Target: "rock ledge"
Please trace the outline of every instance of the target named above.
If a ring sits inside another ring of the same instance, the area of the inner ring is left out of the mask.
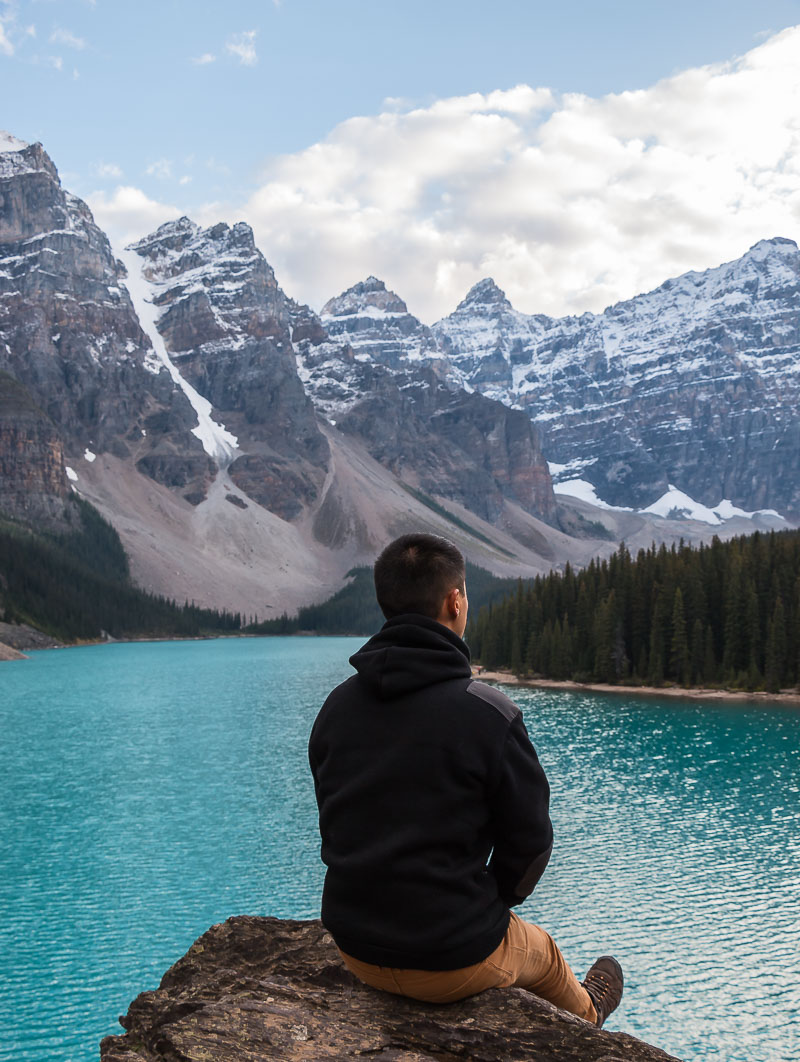
[[[158,990],[139,994],[121,1020],[126,1035],[106,1037],[101,1044],[101,1062],[245,1062],[346,1059],[364,1056],[394,1062],[496,1062],[500,1060],[551,1062],[677,1062],[672,1056],[626,1034],[600,1030],[520,989],[492,990],[454,1005],[423,1004],[378,992],[359,983],[343,966],[331,939],[320,922],[239,916],[210,928],[164,976]]]

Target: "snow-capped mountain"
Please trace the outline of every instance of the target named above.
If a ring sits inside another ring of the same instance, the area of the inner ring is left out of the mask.
[[[41,146],[6,137],[0,145],[0,367],[28,390],[30,403],[38,406],[54,425],[68,459],[78,465],[85,452],[113,451],[116,455],[153,462],[154,474],[163,483],[201,484],[208,475],[208,461],[198,440],[190,434],[193,411],[161,366],[152,364],[150,345],[140,326],[123,281],[124,271],[115,259],[105,234],[95,225],[86,203],[62,189],[56,168]],[[161,430],[147,432],[156,422]]]
[[[327,302],[319,319],[324,333],[297,342],[301,376],[318,409],[341,431],[357,436],[376,459],[417,489],[451,500],[495,524],[500,518],[507,500],[547,522],[556,523],[556,507],[549,473],[534,425],[525,414],[483,396],[461,381],[438,351],[432,332],[408,311],[404,302],[381,281],[372,276]]]
[[[330,596],[355,564],[369,562],[388,537],[402,530],[425,528],[455,538],[472,558],[507,572],[546,570],[554,554],[549,529],[540,521],[555,508],[549,475],[528,417],[453,384],[443,390],[427,356],[417,359],[418,375],[403,374],[357,347],[364,328],[350,329],[347,341],[337,338],[347,307],[331,306],[324,320],[284,295],[246,225],[200,227],[183,217],[115,254],[85,204],[62,189],[54,166],[42,148],[5,137],[0,144],[0,500],[4,514],[32,523],[67,519],[71,490],[92,501],[120,532],[138,584],[171,597],[267,616]],[[339,428],[312,386],[304,387],[315,352],[338,366],[358,365],[358,389],[338,408],[344,422]],[[383,313],[409,342],[433,350],[431,334],[378,285],[366,295],[367,316]],[[301,346],[310,350],[308,364],[297,358]],[[553,531],[562,549],[569,539]]]
[[[393,368],[404,368],[412,361],[437,360],[438,346],[432,331],[409,312],[405,303],[397,294],[386,289],[385,283],[373,275],[325,303],[320,314],[321,322],[330,340],[351,347],[356,360],[378,362]]]
[[[559,466],[561,479],[583,478],[592,484],[600,498],[611,504],[644,507],[665,493],[670,483],[709,507],[725,499],[747,511],[770,508],[786,513],[800,512],[800,266],[800,253],[794,241],[779,238],[759,242],[740,259],[702,273],[691,272],[603,312],[559,319],[517,313],[491,280],[477,284],[455,312],[432,327],[444,351],[466,381],[486,394],[525,409],[541,429],[546,457]]]
[[[488,277],[476,284],[449,317],[435,325],[433,331],[449,363],[464,381],[483,393],[513,406],[513,367],[533,349],[544,334],[549,317],[524,315],[514,309],[502,290]]]
[[[198,418],[206,417],[204,435],[206,449],[244,492],[277,514],[291,520],[318,497],[327,471],[329,447],[317,424],[316,412],[299,379],[290,333],[290,305],[262,254],[256,249],[251,228],[243,222],[230,227],[223,223],[204,230],[186,217],[166,224],[131,247],[123,256],[141,320],[145,320],[154,346],[171,362],[178,378],[193,389],[192,403],[196,410],[203,401],[210,406],[199,409]]]
[[[787,241],[765,241],[736,264],[680,279],[601,314],[558,320],[518,313],[491,280],[476,285],[450,317],[428,329],[383,282],[371,276],[328,302],[320,315],[286,297],[245,223],[202,228],[182,217],[115,254],[84,203],[64,190],[43,148],[0,136],[0,510],[30,524],[64,522],[73,489],[94,503],[120,532],[138,584],[171,597],[267,616],[330,596],[356,563],[369,563],[387,539],[405,530],[428,529],[455,539],[473,561],[504,574],[533,574],[568,560],[580,564],[624,538],[631,548],[658,540],[707,538],[715,521],[724,521],[723,535],[747,530],[751,511],[797,498],[797,247]],[[543,449],[560,484],[557,503]]]

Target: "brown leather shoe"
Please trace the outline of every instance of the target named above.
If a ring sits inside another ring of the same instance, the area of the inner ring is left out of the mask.
[[[583,985],[593,1002],[597,1015],[597,1026],[601,1028],[607,1018],[618,1006],[621,1000],[623,992],[623,973],[620,964],[612,956],[600,956],[592,966],[583,981]]]

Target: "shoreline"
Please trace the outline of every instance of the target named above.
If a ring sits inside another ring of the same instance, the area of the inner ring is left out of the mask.
[[[509,671],[490,671],[482,670],[478,673],[473,669],[474,677],[482,681],[519,687],[558,690],[569,692],[597,692],[617,695],[624,694],[647,697],[668,697],[701,701],[770,703],[800,706],[800,692],[789,692],[771,693],[760,691],[739,691],[698,687],[686,687],[671,686],[663,687],[618,685],[603,683],[579,683],[571,680],[531,679],[520,679]]]
[[[786,690],[776,693],[695,687],[666,686],[662,687],[626,685],[603,683],[581,683],[570,680],[558,680],[543,678],[519,678],[510,671],[477,669],[473,666],[473,677],[481,681],[509,686],[579,693],[605,693],[614,695],[629,694],[642,697],[665,697],[698,701],[782,704],[789,706],[800,706],[800,690]],[[30,638],[2,640],[2,647],[11,651],[11,655],[0,654],[0,660],[27,659],[25,651],[47,649],[65,649],[101,645],[269,637],[275,636],[241,632],[200,635],[147,635],[118,639],[110,638],[62,643],[32,628],[21,625],[22,630],[35,636]],[[314,632],[294,632],[282,637],[354,637],[354,635],[318,635]],[[12,629],[10,625],[0,623],[0,636]],[[14,646],[13,641],[28,643]]]

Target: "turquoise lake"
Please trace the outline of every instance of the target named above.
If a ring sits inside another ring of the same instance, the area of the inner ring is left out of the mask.
[[[329,688],[352,673],[346,659],[364,639],[273,638],[107,645],[33,653],[29,660],[0,664],[0,770],[4,784],[0,818],[0,950],[4,967],[0,1001],[0,1060],[97,1060],[100,1037],[122,1031],[116,1020],[138,992],[156,987],[163,973],[209,925],[237,913],[316,918],[323,876],[305,744],[313,719]],[[550,930],[580,977],[599,953],[615,953],[626,971],[626,996],[607,1026],[640,1036],[688,1062],[796,1062],[800,1059],[800,711],[789,708],[527,690],[513,692],[551,782],[556,844],[550,867],[535,893],[518,911]]]

